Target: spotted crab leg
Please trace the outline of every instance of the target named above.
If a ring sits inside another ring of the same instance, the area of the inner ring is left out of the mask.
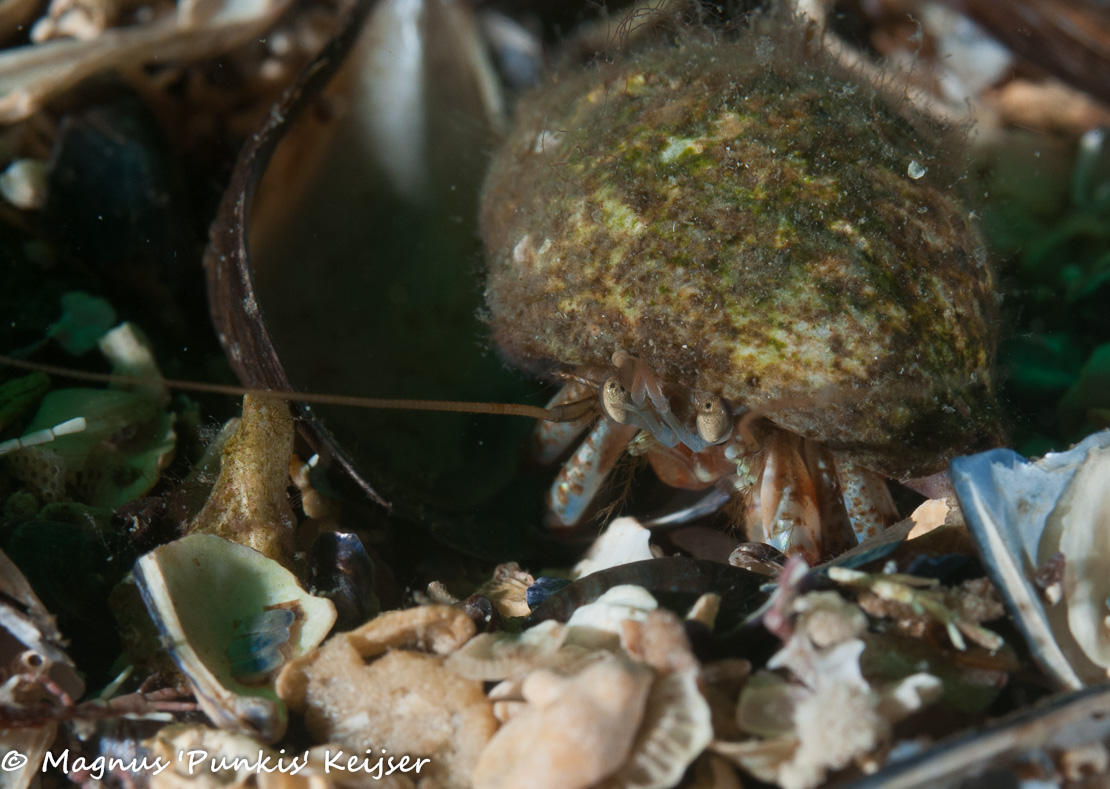
[[[623,425],[603,417],[597,423],[565,465],[561,468],[547,496],[550,524],[555,529],[571,528],[581,520],[589,504],[598,492],[615,464],[640,428],[630,425]]]
[[[853,531],[850,517],[846,509],[834,455],[820,443],[803,438],[804,447],[803,452],[808,470],[816,492],[821,524],[822,548],[825,556],[835,556],[855,546],[859,542]]]
[[[766,451],[759,487],[759,529],[749,527],[749,540],[768,543],[787,555],[802,554],[813,564],[821,554],[821,521],[816,491],[801,451],[801,438],[785,431],[775,431]]]
[[[837,456],[835,462],[838,477],[842,491],[844,503],[854,532],[859,541],[875,536],[897,519],[897,512],[885,480],[878,474]]]

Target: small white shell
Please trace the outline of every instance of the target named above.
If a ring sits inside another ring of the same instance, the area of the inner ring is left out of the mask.
[[[166,544],[139,559],[133,571],[146,608],[171,656],[192,685],[202,709],[216,725],[255,734],[270,742],[283,735],[286,723],[285,709],[269,682],[249,686],[235,673],[227,652],[233,641],[245,634],[239,629],[267,610],[286,609],[295,614],[279,651],[286,661],[306,654],[322,641],[337,619],[332,601],[307,594],[301,588],[292,573],[256,551],[212,535],[197,534]]]

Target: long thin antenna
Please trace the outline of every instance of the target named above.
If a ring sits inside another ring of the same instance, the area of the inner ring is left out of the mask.
[[[593,409],[592,399],[565,404],[552,409],[520,404],[376,398],[247,388],[231,385],[148,377],[130,376],[72,370],[64,367],[27,361],[0,355],[0,365],[8,365],[25,370],[90,382],[145,386],[156,384],[179,390],[233,396],[249,395],[302,403],[393,410],[411,410],[520,416],[555,422],[571,422],[584,417]]]

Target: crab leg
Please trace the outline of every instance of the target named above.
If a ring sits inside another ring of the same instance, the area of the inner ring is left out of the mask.
[[[586,429],[588,422],[562,422],[540,421],[532,434],[530,452],[531,456],[536,462],[544,465],[553,463],[566,452]],[[557,406],[582,400],[590,396],[594,391],[584,384],[577,381],[570,381],[563,385],[547,405],[549,409]]]
[[[784,431],[775,431],[766,452],[759,489],[761,534],[749,527],[749,540],[767,543],[788,555],[801,554],[814,564],[821,554],[821,523],[815,488],[800,449],[801,438]]]
[[[804,448],[803,453],[816,493],[821,523],[822,546],[825,556],[835,556],[855,546],[859,542],[853,531],[851,520],[846,508],[834,457],[831,451],[815,441],[803,439]]]
[[[547,500],[550,524],[553,529],[565,529],[573,526],[581,520],[589,504],[596,495],[629,442],[639,430],[633,425],[622,425],[604,417],[599,420],[573,455],[561,469],[548,493]]]
[[[871,471],[837,456],[835,462],[837,474],[843,494],[844,502],[854,531],[859,542],[877,535],[897,519],[897,512],[885,480],[875,472]]]

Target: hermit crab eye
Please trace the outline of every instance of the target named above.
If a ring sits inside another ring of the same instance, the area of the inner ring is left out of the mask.
[[[627,424],[633,406],[629,392],[616,377],[609,376],[602,384],[599,390],[600,404],[603,412],[607,417],[620,424]]]
[[[695,401],[696,411],[695,423],[698,436],[709,445],[721,443],[731,435],[733,423],[731,409],[723,398],[713,395],[699,395]]]

